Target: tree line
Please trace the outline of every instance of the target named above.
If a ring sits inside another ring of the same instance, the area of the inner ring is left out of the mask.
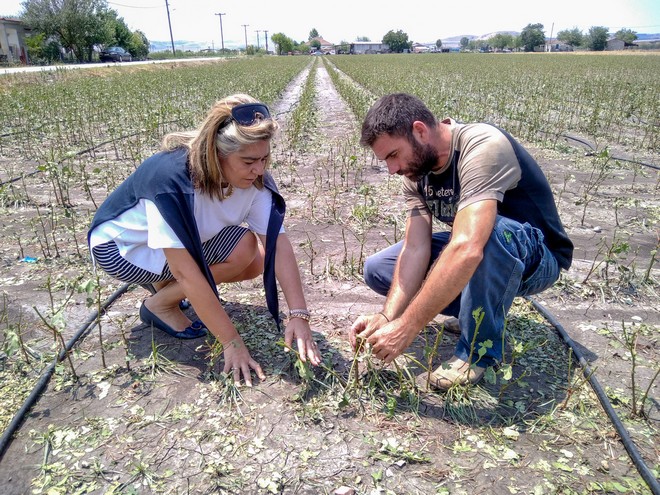
[[[70,53],[77,62],[93,62],[96,49],[114,46],[119,46],[130,52],[134,59],[145,59],[149,51],[149,41],[143,32],[130,30],[121,16],[113,9],[109,8],[106,0],[25,0],[22,4],[21,19],[32,34],[25,39],[30,57],[33,63],[50,63],[61,60],[64,52]]]
[[[543,24],[537,23],[529,23],[518,36],[506,33],[499,33],[488,39],[482,40],[476,40],[465,37],[461,38],[460,44],[461,50],[481,50],[488,49],[503,50],[510,49],[530,52],[547,43]],[[604,50],[610,37],[609,28],[601,26],[593,26],[584,34],[577,28],[559,31],[556,36],[556,40],[574,48],[582,48],[595,51],[600,51]],[[316,40],[319,36],[317,29],[311,29],[307,42],[297,42],[282,33],[276,33],[271,38],[277,48],[277,53],[281,55],[294,52],[305,53],[314,48],[319,49],[320,43]],[[387,44],[392,52],[399,53],[412,50],[413,42],[409,40],[408,34],[401,30],[390,30],[382,37],[382,43]],[[621,29],[612,36],[627,43],[633,43],[637,38],[637,33],[629,29]],[[442,40],[438,39],[435,44],[439,50],[442,46]],[[351,44],[346,41],[341,41],[337,46],[347,46]],[[366,37],[356,37],[357,41],[371,41]]]

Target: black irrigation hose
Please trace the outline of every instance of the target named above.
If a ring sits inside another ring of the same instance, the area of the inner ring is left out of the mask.
[[[590,143],[582,139],[572,136],[565,134],[560,134],[557,136],[570,140],[578,142],[590,148],[591,152],[587,152],[587,156],[592,156],[597,149]],[[657,166],[652,164],[615,156],[611,156],[610,159],[617,161],[621,161],[635,164],[647,167],[656,170],[660,170],[660,166]],[[548,134],[555,135],[555,134],[545,131],[540,131]]]
[[[21,408],[16,414],[0,439],[0,462],[13,438],[14,433],[18,430],[26,416],[45,390],[49,381],[53,374],[57,365],[62,361],[80,338],[87,332],[93,328],[99,317],[99,310],[93,312],[66,345],[58,354],[54,360],[42,374],[39,380],[26,400]],[[127,291],[131,284],[124,284],[111,295],[101,306],[101,311],[105,311],[112,303]]]
[[[555,327],[578,360],[583,370],[583,374],[588,380],[593,389],[620,437],[622,442],[638,471],[649,487],[654,495],[660,495],[660,484],[648,467],[645,463],[640,453],[633,442],[625,427],[617,415],[606,394],[596,379],[593,372],[584,356],[573,340],[554,316],[550,313],[539,303],[531,297],[526,297],[527,300],[531,302],[536,311],[540,313],[549,323]]]

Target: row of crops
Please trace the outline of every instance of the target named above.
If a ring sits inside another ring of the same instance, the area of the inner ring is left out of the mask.
[[[194,127],[207,112],[212,102],[225,95],[240,92],[248,93],[268,103],[275,101],[288,83],[308,63],[303,58],[276,58],[276,63],[263,59],[247,60],[237,63],[203,65],[145,67],[125,70],[104,69],[97,72],[63,70],[32,75],[7,76],[0,83],[2,94],[0,101],[0,152],[11,160],[5,167],[17,166],[16,170],[9,170],[10,175],[20,172],[21,164],[32,161],[36,165],[48,166],[58,164],[77,154],[83,155],[86,162],[95,160],[98,147],[108,145],[113,151],[116,159],[138,163],[154,149],[164,132],[173,128],[186,129]]]
[[[60,258],[61,251],[71,250],[79,257],[84,251],[84,232],[89,218],[102,198],[129,174],[137,164],[156,150],[163,135],[170,130],[194,128],[216,98],[235,92],[246,92],[270,104],[278,102],[290,82],[313,62],[307,57],[268,57],[201,64],[141,66],[7,75],[0,80],[0,204],[9,207],[34,204],[47,211],[47,223],[42,210],[9,231],[22,256],[26,254],[23,245],[39,246],[38,255]],[[451,55],[332,56],[322,59],[337,87],[359,121],[371,103],[381,94],[397,91],[413,92],[425,101],[437,115],[464,121],[485,120],[505,127],[520,138],[552,145],[561,135],[576,135],[598,147],[615,146],[638,159],[657,164],[660,139],[660,56],[542,55],[500,55],[457,54]],[[65,237],[52,234],[59,226],[67,226]],[[61,237],[70,241],[56,243]]]
[[[491,55],[464,54],[445,56],[432,55],[410,56],[405,55],[350,57],[332,57],[332,64],[374,95],[400,91],[418,95],[439,116],[450,116],[460,121],[485,121],[504,126],[520,138],[551,144],[564,133],[577,134],[600,147],[616,144],[624,145],[634,152],[645,154],[660,149],[660,56],[541,55],[537,54]],[[366,112],[367,101],[359,93],[350,105],[359,116]]]
[[[36,255],[54,260],[85,257],[85,232],[91,215],[105,195],[116,187],[143,159],[155,151],[166,131],[194,128],[216,98],[236,92],[246,92],[272,105],[280,101],[288,84],[313,62],[309,57],[267,57],[223,62],[142,66],[6,75],[0,81],[0,202],[12,224],[5,222],[6,237],[12,239],[18,256]],[[615,146],[637,159],[658,165],[660,140],[660,56],[532,55],[430,55],[346,56],[323,57],[323,61],[340,93],[359,121],[373,101],[381,94],[397,91],[413,92],[425,101],[437,115],[464,121],[484,120],[501,125],[520,138],[552,145],[563,135],[576,135],[598,147]],[[314,122],[313,118],[290,113],[287,120]],[[283,140],[282,147],[296,147],[295,139]],[[35,205],[16,214],[13,208]]]

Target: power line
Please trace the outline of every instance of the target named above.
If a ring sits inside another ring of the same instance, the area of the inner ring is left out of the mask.
[[[162,8],[162,5],[146,6],[142,6],[128,5],[112,2],[106,2],[110,5],[119,6],[127,8],[144,9],[158,9]]]

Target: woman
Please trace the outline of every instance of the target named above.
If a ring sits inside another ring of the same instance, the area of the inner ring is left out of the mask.
[[[247,386],[251,386],[251,369],[262,380],[265,376],[259,364],[253,359],[218,299],[216,284],[252,279],[263,273],[268,307],[279,326],[276,276],[290,309],[284,336],[287,349],[296,340],[300,358],[317,366],[322,358],[312,336],[300,276],[292,246],[282,226],[285,206],[272,178],[266,171],[271,161],[270,143],[278,127],[266,106],[248,95],[238,94],[217,101],[198,130],[186,133],[173,133],[166,136],[161,151],[143,162],[100,206],[90,228],[88,239],[93,258],[108,274],[124,282],[153,286],[155,293],[141,304],[140,317],[143,322],[178,338],[186,339],[204,336],[207,328],[223,345],[225,372],[232,371],[234,380],[238,385],[242,376]],[[191,322],[178,306],[184,297],[189,300],[201,321]]]

